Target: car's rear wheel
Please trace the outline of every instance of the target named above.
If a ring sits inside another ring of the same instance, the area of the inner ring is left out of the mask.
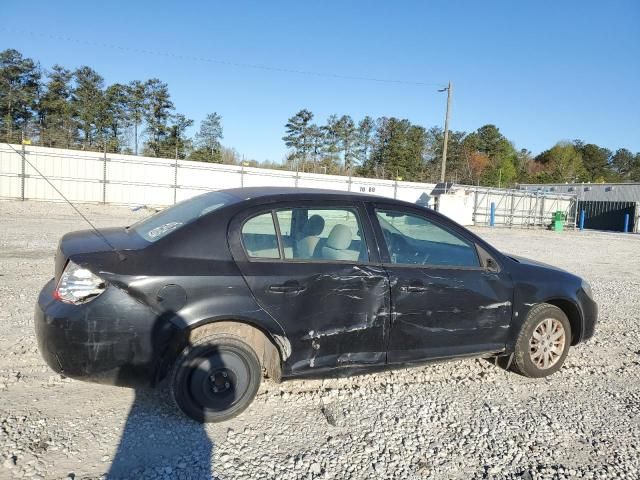
[[[236,416],[249,406],[257,392],[261,381],[261,365],[254,350],[238,337],[224,334],[214,334],[198,340],[184,349],[174,364],[170,385],[172,396],[178,407],[188,416],[200,422],[220,422]]]
[[[528,377],[538,378],[553,374],[561,368],[567,355],[571,342],[571,328],[569,320],[562,310],[553,305],[543,303],[532,308],[522,328],[516,343],[512,366],[514,371]]]

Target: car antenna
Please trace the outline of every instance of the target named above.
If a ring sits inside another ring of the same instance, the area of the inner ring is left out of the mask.
[[[76,206],[56,187],[46,176],[27,159],[23,152],[16,150],[11,144],[4,142],[15,152],[39,175],[74,209],[90,226],[93,231],[99,238],[103,240],[105,244],[115,252],[120,260],[124,261],[126,258],[123,253],[114,246]]]

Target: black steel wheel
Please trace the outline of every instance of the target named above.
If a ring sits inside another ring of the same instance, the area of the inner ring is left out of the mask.
[[[222,334],[215,334],[201,339],[186,347],[175,362],[170,383],[172,396],[176,404],[186,415],[200,422],[220,422],[238,415],[251,403],[257,392],[262,377],[259,359],[253,349],[238,337]]]

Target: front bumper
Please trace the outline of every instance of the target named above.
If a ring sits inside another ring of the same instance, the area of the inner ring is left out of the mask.
[[[155,313],[147,306],[135,300],[123,290],[110,286],[99,296],[86,304],[72,305],[55,300],[52,295],[55,285],[52,279],[41,291],[35,311],[34,320],[39,350],[47,364],[55,371],[71,378],[102,383],[125,386],[135,386],[152,383],[155,379],[158,367],[170,341],[179,331],[172,323]]]
[[[578,294],[578,300],[580,304],[582,312],[582,320],[583,322],[581,335],[578,342],[583,342],[593,337],[595,333],[598,315],[598,304],[581,289]]]

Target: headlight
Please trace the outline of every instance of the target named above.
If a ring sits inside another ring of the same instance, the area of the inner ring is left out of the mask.
[[[99,295],[105,290],[106,286],[105,281],[91,272],[90,270],[81,267],[69,260],[61,276],[53,295],[56,299],[66,303],[75,304],[79,304],[87,302]]]
[[[582,288],[586,294],[589,298],[593,298],[593,295],[592,290],[590,285],[586,280],[582,280]]]

